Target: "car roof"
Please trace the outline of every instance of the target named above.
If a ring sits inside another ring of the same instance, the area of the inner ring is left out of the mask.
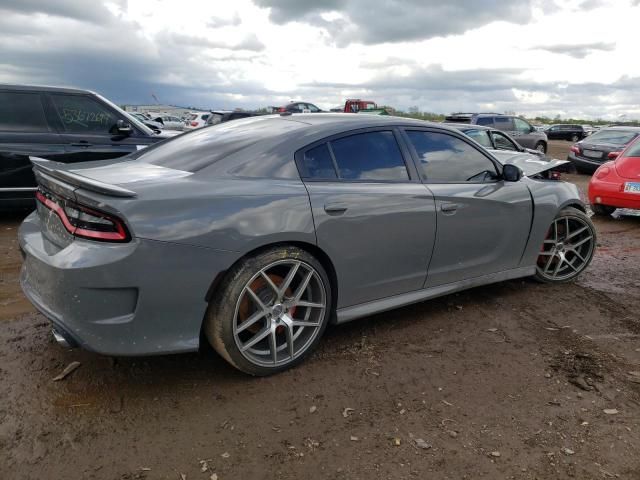
[[[83,94],[97,94],[90,90],[81,89],[69,87],[62,87],[46,86],[32,85],[10,84],[0,83],[0,89],[5,90],[23,91],[36,92],[51,92],[60,93]]]
[[[488,126],[482,125],[463,123],[451,123],[443,122],[442,125],[445,125],[451,128],[453,128],[459,130],[469,129],[480,130],[496,130],[493,128]]]

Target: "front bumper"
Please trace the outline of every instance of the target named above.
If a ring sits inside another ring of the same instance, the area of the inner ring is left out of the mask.
[[[38,215],[34,213],[26,218],[19,231],[20,246],[25,255],[21,276],[21,286],[26,296],[42,314],[52,321],[55,330],[63,334],[67,341],[96,352],[111,355],[141,355],[193,351],[199,348],[200,330],[207,306],[206,295],[211,284],[217,274],[229,268],[238,254],[230,252],[179,244],[140,239],[124,244],[114,244],[77,239],[63,249],[53,246],[42,233]]]

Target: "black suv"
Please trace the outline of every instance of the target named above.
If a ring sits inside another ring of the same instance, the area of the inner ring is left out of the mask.
[[[559,124],[557,125],[553,125],[544,130],[548,138],[553,140],[557,139],[570,141],[575,143],[582,139],[586,138],[588,135],[581,125],[567,124]]]
[[[487,126],[502,131],[506,132],[524,147],[537,150],[546,154],[548,141],[544,132],[539,131],[525,120],[517,116],[492,113],[455,113],[445,117],[445,122],[452,123],[466,123]]]
[[[123,156],[167,138],[161,134],[156,134],[142,123],[99,95],[90,91],[67,88],[8,85],[0,85],[0,210],[32,206],[36,187],[29,156],[33,156],[66,163],[108,159]]]
[[[259,114],[253,112],[233,111],[215,110],[217,111],[211,111],[211,114],[207,120],[206,124],[207,126],[214,125],[225,122],[254,116],[259,115]]]

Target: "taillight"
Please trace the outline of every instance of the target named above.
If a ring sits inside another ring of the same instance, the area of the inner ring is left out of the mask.
[[[571,148],[570,146],[570,151],[577,154],[580,154],[580,148],[578,146],[574,145]]]
[[[115,216],[80,205],[67,199],[62,199],[48,193],[41,191],[37,191],[36,196],[37,200],[57,215],[68,232],[74,236],[98,241],[121,242],[126,242],[130,240],[130,236],[123,222]]]
[[[194,121],[193,121],[189,124],[193,127],[194,127],[198,126],[198,122]]]
[[[561,178],[561,172],[557,171],[550,171],[549,174],[549,179],[554,180],[560,180]]]
[[[282,113],[286,112],[286,107],[279,107],[277,110],[278,113]]]
[[[619,151],[614,151],[616,152],[611,152],[608,154],[608,158],[611,159],[615,159],[622,153]]]

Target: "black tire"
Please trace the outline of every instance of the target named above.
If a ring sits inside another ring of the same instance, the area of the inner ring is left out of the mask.
[[[578,142],[580,139],[580,138],[577,134],[573,134],[570,140],[570,141],[574,143]]]
[[[539,141],[541,142],[537,142],[535,146],[535,150],[542,152],[544,154],[548,153],[547,152],[547,146],[545,142]]]
[[[575,272],[571,271],[569,275],[565,277],[551,278],[548,274],[544,274],[543,269],[540,264],[541,258],[545,261],[550,258],[549,256],[543,257],[541,252],[536,264],[536,272],[533,278],[541,283],[556,284],[571,282],[575,280],[589,265],[594,255],[597,243],[596,229],[588,216],[582,211],[572,207],[566,207],[559,212],[549,229],[551,229],[556,221],[566,219],[575,219],[578,223],[588,227],[584,236],[591,236],[590,247],[580,250],[584,260],[583,264]],[[565,239],[564,244],[570,244]]]
[[[284,245],[267,249],[253,256],[247,257],[238,262],[227,274],[210,302],[204,323],[203,330],[212,347],[226,360],[237,369],[254,376],[265,376],[277,373],[298,365],[314,350],[323,335],[332,312],[332,295],[330,281],[321,263],[308,252],[297,247]],[[315,327],[315,335],[291,361],[271,366],[260,365],[258,361],[252,361],[240,351],[234,336],[234,324],[244,290],[262,269],[286,260],[298,261],[307,268],[312,268],[319,276],[326,300],[326,307],[318,320],[321,326]]]
[[[576,165],[576,172],[579,174],[590,175],[590,177],[593,173],[592,171]]]
[[[609,216],[617,209],[614,207],[605,205],[597,204],[592,204],[591,209],[596,216]]]

